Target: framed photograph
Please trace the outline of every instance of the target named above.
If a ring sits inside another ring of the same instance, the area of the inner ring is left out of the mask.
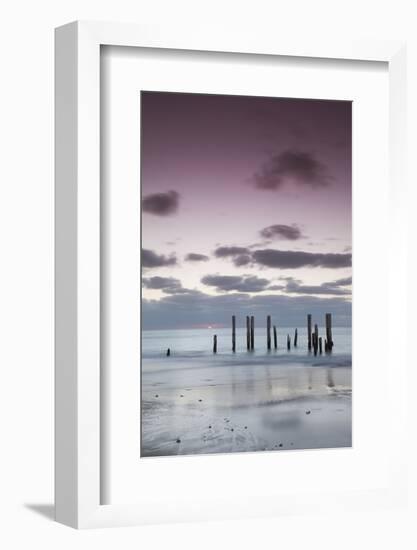
[[[206,29],[179,31],[116,24],[75,22],[56,29],[56,520],[77,528],[175,521],[252,517],[317,510],[401,506],[406,496],[405,451],[406,291],[406,253],[407,233],[404,220],[405,80],[405,45],[386,41],[294,42],[273,36],[256,36],[219,29],[215,36]]]

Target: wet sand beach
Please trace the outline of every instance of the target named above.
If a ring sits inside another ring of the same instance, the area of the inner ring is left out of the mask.
[[[144,360],[142,376],[142,457],[199,454],[346,447],[351,446],[351,369],[349,356],[306,357],[302,362],[297,356],[282,356],[252,357],[250,364],[244,356],[206,358],[195,368],[189,358],[178,358],[174,364],[168,364],[159,358]]]

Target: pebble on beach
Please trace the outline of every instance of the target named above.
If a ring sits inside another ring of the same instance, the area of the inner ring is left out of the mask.
[[[177,438],[176,443],[181,443],[181,441],[182,440],[178,439]]]
[[[309,410],[307,411],[306,412],[307,415],[311,414],[311,411]]]

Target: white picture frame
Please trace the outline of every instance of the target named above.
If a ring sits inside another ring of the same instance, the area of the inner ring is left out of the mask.
[[[274,36],[218,29],[214,36],[211,29],[189,29],[151,28],[125,24],[76,22],[56,29],[56,328],[56,494],[55,501],[57,521],[78,528],[130,525],[157,520],[133,504],[119,505],[102,505],[100,495],[100,418],[103,413],[100,406],[100,103],[100,49],[102,45],[261,54],[286,56],[387,62],[389,69],[390,179],[396,210],[391,222],[397,238],[405,235],[401,210],[404,206],[405,124],[405,43],[373,40],[367,41],[288,40]],[[370,507],[378,500],[388,504],[405,497],[406,477],[398,463],[397,474],[391,478],[384,496],[377,491],[339,499],[340,508],[358,505],[359,500]],[[305,509],[318,504],[313,495],[310,500],[306,497],[301,508],[295,496],[273,506],[266,502],[258,508],[257,515]],[[401,295],[392,308],[392,315],[405,317],[405,298]],[[186,520],[171,502],[163,516],[172,520]],[[398,359],[403,384],[406,369],[405,346],[402,351],[400,342]],[[405,278],[405,246],[396,255]],[[335,506],[334,497],[323,495],[320,507]],[[208,504],[194,519],[212,516],[212,505]],[[246,514],[238,506],[232,517]],[[223,517],[219,508],[214,516]]]

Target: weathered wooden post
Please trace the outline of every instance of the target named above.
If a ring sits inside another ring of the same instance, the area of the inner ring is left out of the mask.
[[[254,350],[254,329],[255,323],[254,316],[251,316],[250,323],[251,321],[250,334],[251,338],[251,342],[250,344],[251,350]]]
[[[277,332],[275,324],[273,328],[274,336],[274,348],[276,351],[277,347]]]
[[[318,338],[319,340],[318,333],[318,326],[319,325],[315,324],[314,331],[314,354],[317,355],[318,349]]]
[[[213,353],[217,354],[217,335],[214,335],[213,338]]]
[[[236,318],[234,314],[232,317],[232,351],[235,352],[236,352]]]
[[[290,350],[291,348],[291,339],[289,334],[287,334],[287,350]]]
[[[294,341],[294,347],[297,347],[298,339],[298,330],[299,329],[295,328]]]
[[[269,314],[267,317],[267,349],[270,350],[271,350],[271,317]]]
[[[246,333],[247,349],[249,352],[251,344],[250,331],[250,320],[249,316],[246,316]]]
[[[170,348],[168,348],[166,354],[167,357],[169,357],[171,353],[170,350]]]
[[[326,313],[325,317],[326,327],[326,335],[328,350],[331,351],[333,347],[332,330],[332,317],[331,313]]]
[[[308,350],[311,350],[312,346],[312,316],[313,315],[309,314],[307,316],[307,322],[308,340]]]
[[[321,355],[323,351],[322,346],[322,337],[319,337],[319,352]]]

